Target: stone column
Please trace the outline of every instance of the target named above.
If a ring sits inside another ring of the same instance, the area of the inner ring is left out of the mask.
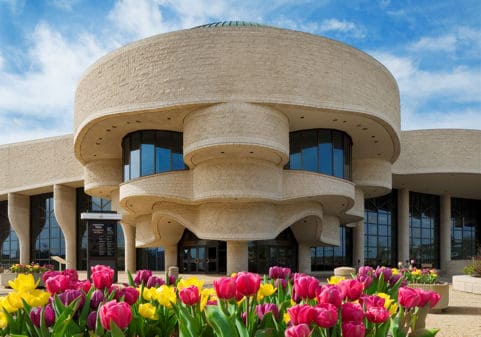
[[[30,262],[30,200],[29,196],[13,193],[8,193],[8,218],[11,225],[15,231],[19,240],[20,256],[20,263],[25,264],[29,264]]]
[[[170,245],[164,246],[165,265],[165,269],[168,270],[169,267],[178,265],[178,251],[177,244],[174,244]]]
[[[227,241],[227,275],[230,275],[235,272],[244,271],[248,271],[248,241]]]
[[[298,268],[300,273],[310,274],[311,272],[311,252],[310,245],[305,243],[299,243],[298,246],[298,260],[299,268]]]
[[[125,246],[125,272],[130,271],[132,274],[136,272],[136,245],[135,247],[136,239],[136,231],[135,227],[121,222],[121,226],[124,234]]]
[[[398,234],[398,260],[404,263],[408,260],[410,260],[409,247],[410,240],[409,239],[409,189],[400,189],[398,192]]]
[[[356,269],[364,265],[365,255],[365,249],[364,251],[365,246],[364,225],[364,221],[359,221],[353,229],[353,264]]]
[[[66,268],[76,269],[77,264],[76,258],[77,249],[76,226],[76,192],[75,188],[63,185],[54,185],[54,211],[55,217],[64,235],[65,241],[65,246],[66,254],[65,258],[66,262]],[[78,243],[81,244],[80,240]]]
[[[446,272],[448,271],[448,267],[451,260],[451,199],[450,195],[442,195],[440,199],[440,265],[441,269]]]

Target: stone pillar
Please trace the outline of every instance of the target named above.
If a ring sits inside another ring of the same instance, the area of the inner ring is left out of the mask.
[[[30,262],[30,200],[29,196],[13,193],[8,193],[8,220],[18,236],[20,249],[20,263],[25,264],[29,264]]]
[[[130,271],[132,274],[136,272],[136,245],[135,247],[136,241],[136,231],[135,227],[121,222],[121,226],[124,234],[125,246],[125,272]]]
[[[298,268],[300,273],[310,274],[311,272],[311,249],[309,244],[303,243],[299,243],[298,246],[298,262],[299,268]]]
[[[356,222],[356,226],[353,229],[353,264],[356,269],[364,265],[365,255],[365,246],[364,225],[364,221]]]
[[[76,192],[75,188],[63,185],[54,185],[54,211],[55,217],[64,235],[65,241],[65,246],[66,254],[65,258],[66,262],[66,268],[76,269],[77,263],[76,259],[77,255],[76,220],[77,222],[76,213]],[[81,244],[80,239],[77,243]]]
[[[227,241],[227,275],[230,275],[235,272],[248,271],[248,241]]]
[[[450,195],[442,195],[440,199],[440,266],[443,271],[447,272],[448,270],[449,263],[451,260],[451,199]]]
[[[172,244],[174,245],[170,245],[164,246],[165,265],[165,269],[168,270],[169,267],[178,265],[178,253],[177,244]]]
[[[398,260],[404,263],[408,260],[410,260],[409,247],[410,240],[409,239],[409,189],[400,189],[398,192],[398,234]]]

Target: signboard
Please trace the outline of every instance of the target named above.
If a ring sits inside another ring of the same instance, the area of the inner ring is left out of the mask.
[[[115,271],[114,276],[114,282],[117,282],[117,224],[120,219],[120,215],[111,213],[82,213],[80,218],[87,221],[87,268],[88,276],[90,279],[91,267],[100,264],[111,267]]]

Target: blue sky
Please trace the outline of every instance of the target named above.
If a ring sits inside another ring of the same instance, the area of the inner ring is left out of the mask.
[[[218,21],[231,20],[244,20],[326,36],[354,46],[374,56],[390,70],[398,82],[401,95],[402,130],[433,128],[468,128],[481,130],[481,1],[477,0],[407,0],[298,1],[207,0],[0,0],[0,144],[72,133],[75,84],[88,66],[101,56],[127,43],[152,35]]]

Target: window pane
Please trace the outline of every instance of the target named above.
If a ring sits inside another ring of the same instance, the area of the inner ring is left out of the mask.
[[[314,171],[318,171],[317,158],[317,135],[316,131],[309,131],[303,133],[303,137],[302,143],[303,141],[302,156],[302,165],[304,170]]]
[[[333,170],[334,176],[342,178],[344,177],[344,156],[343,135],[341,134],[337,132],[333,133],[333,149],[334,147],[333,154]]]
[[[320,172],[328,175],[332,175],[332,153],[331,132],[328,130],[320,130],[319,133],[319,152],[320,168]]]
[[[163,172],[170,171],[170,161],[171,157],[170,153],[170,149],[168,149],[157,147],[156,150],[156,172],[158,173]]]

